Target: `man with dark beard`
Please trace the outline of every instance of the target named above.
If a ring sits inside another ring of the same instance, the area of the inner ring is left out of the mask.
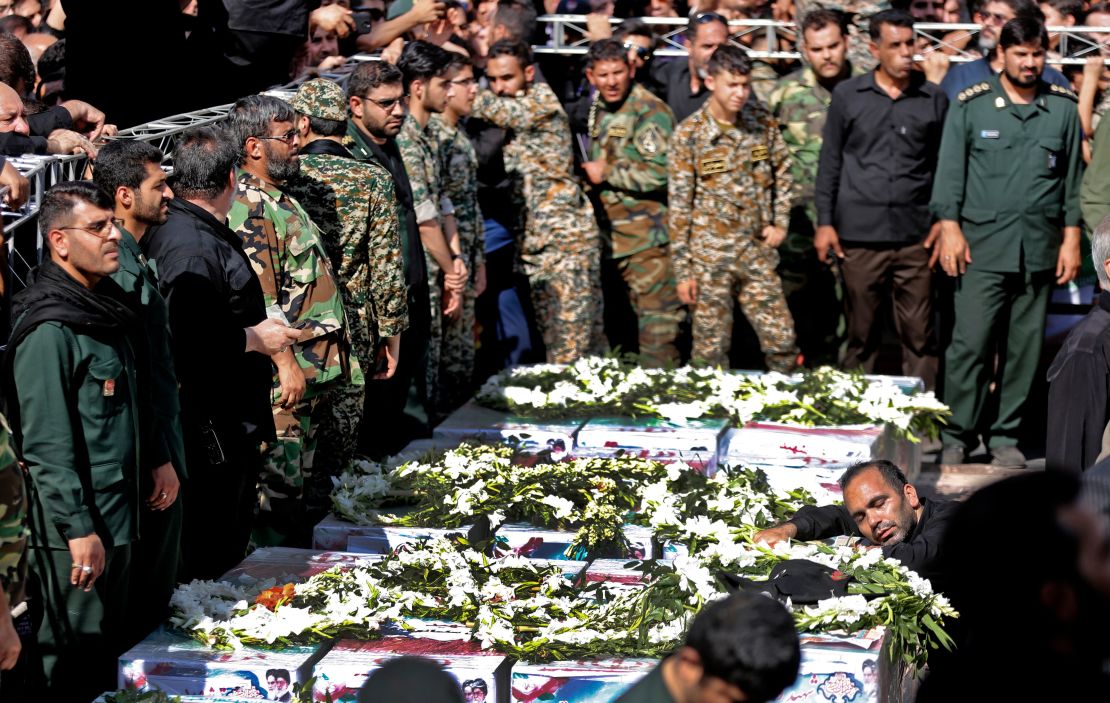
[[[269,317],[286,321],[301,332],[298,342],[271,357],[276,367],[272,399],[277,440],[264,450],[264,464],[259,483],[259,511],[253,541],[260,545],[308,546],[311,530],[303,499],[306,482],[311,480],[317,428],[336,407],[335,394],[342,393],[344,384],[364,384],[362,373],[351,346],[340,292],[318,229],[299,203],[284,191],[286,182],[299,173],[299,134],[294,122],[297,114],[287,102],[268,96],[251,96],[237,101],[229,116],[229,128],[241,154],[237,193],[228,215],[228,226],[241,237],[244,249],[261,284]]]
[[[809,506],[802,508],[792,519],[781,525],[761,531],[755,535],[755,541],[770,545],[790,539],[806,540],[824,539],[842,535],[861,536],[873,546],[881,548],[885,556],[899,560],[908,568],[933,581],[939,591],[945,580],[940,568],[941,540],[947,523],[957,504],[950,501],[928,500],[920,496],[899,468],[889,461],[879,460],[857,464],[846,471],[839,480],[844,500],[843,505]]]

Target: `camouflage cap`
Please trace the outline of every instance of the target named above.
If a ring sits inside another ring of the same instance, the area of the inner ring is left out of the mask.
[[[347,121],[347,99],[345,91],[335,82],[321,78],[317,78],[303,83],[290,102],[292,106],[298,113],[311,117],[337,121]]]

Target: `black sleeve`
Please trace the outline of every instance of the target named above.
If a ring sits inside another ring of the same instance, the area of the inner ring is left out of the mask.
[[[68,111],[63,107],[55,106],[41,113],[27,116],[27,121],[32,135],[46,137],[56,129],[73,129],[72,119]]]
[[[824,127],[818,167],[815,191],[815,200],[818,226],[835,225],[835,212],[843,162],[844,125],[843,114],[844,97],[834,92]]]
[[[1077,475],[1094,463],[1100,451],[1106,423],[1106,406],[1107,370],[1105,360],[1096,354],[1077,352],[1071,354],[1055,372],[1049,387],[1045,466],[1048,471],[1063,471]]]
[[[47,138],[34,136],[29,137],[13,132],[6,133],[0,133],[0,154],[7,156],[17,156],[25,154],[45,154],[47,150]]]
[[[928,515],[923,517],[924,523],[920,532],[911,539],[889,547],[882,547],[884,556],[900,561],[903,565],[926,578],[935,579],[937,572],[937,565],[941,552],[941,543],[947,528],[948,520],[955,511],[956,503],[942,502],[935,505]]]
[[[825,539],[845,535],[859,536],[859,531],[845,507],[837,505],[809,506],[801,508],[789,522],[797,528],[796,539],[803,541]]]

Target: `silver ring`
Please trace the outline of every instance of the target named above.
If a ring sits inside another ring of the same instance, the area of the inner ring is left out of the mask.
[[[86,565],[81,567],[81,571],[84,573],[89,574],[93,573],[94,570],[92,566],[91,566]]]
[[[167,497],[167,493],[163,491],[163,492],[160,493],[160,498],[164,499]]]

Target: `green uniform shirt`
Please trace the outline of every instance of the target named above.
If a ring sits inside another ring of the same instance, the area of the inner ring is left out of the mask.
[[[186,474],[183,438],[180,422],[180,401],[174,364],[167,304],[160,292],[154,263],[147,260],[132,234],[120,227],[119,256],[120,268],[110,277],[139,304],[134,306],[143,320],[149,348],[149,392],[143,394],[142,404],[150,409],[150,416],[142,419],[150,424],[147,430],[151,440],[143,446],[149,448],[142,458],[142,468],[152,470],[168,462],[172,463],[179,478],[184,479]]]
[[[616,703],[676,703],[666,687],[662,673],[663,659],[651,672],[623,694],[616,699]]]
[[[22,455],[31,474],[48,523],[57,528],[35,538],[54,548],[66,549],[68,540],[96,533],[108,548],[127,544],[137,538],[139,497],[137,462],[139,442],[135,362],[130,346],[124,341],[103,340],[82,334],[59,322],[49,321],[39,325],[15,348],[14,375],[18,398]]]
[[[14,607],[24,600],[24,585],[26,577],[26,548],[29,535],[28,516],[28,504],[22,472],[10,444],[10,433],[6,420],[0,415],[0,589],[7,595],[10,607]]]
[[[675,127],[674,117],[665,103],[638,84],[633,84],[629,96],[618,106],[610,106],[596,96],[591,107],[589,125],[592,159],[606,161],[605,180],[600,187],[600,198],[606,213],[609,226],[602,231],[613,258],[621,258],[668,243],[666,195],[667,183],[667,147]]]
[[[974,266],[982,271],[1002,272],[1041,271],[1055,269],[1064,226],[1079,226],[1081,219],[1079,196],[1082,175],[1081,132],[1074,93],[1040,81],[1036,98],[1030,105],[1014,105],[995,76],[961,92],[950,107],[945,124],[930,208],[939,219],[958,221],[967,240]]]

